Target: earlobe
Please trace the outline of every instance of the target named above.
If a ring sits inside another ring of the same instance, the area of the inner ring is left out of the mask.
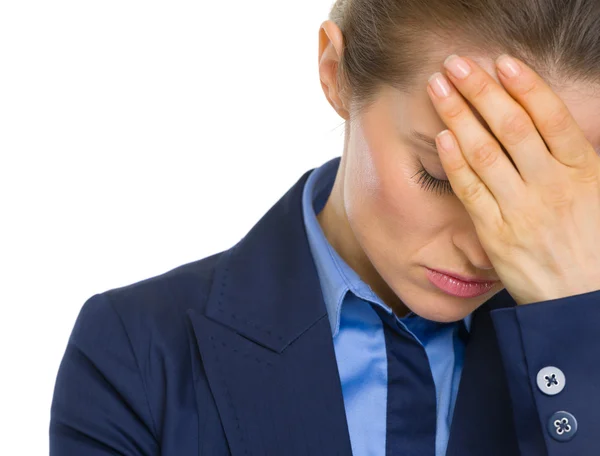
[[[339,92],[338,88],[337,79],[338,64],[336,61],[327,58],[327,50],[319,65],[320,81],[323,91],[327,99],[333,108],[343,117],[346,111],[342,101],[339,96]]]

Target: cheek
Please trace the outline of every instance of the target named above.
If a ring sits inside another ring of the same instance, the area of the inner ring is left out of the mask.
[[[367,142],[362,139],[353,143],[354,147],[348,158],[345,175],[345,205],[348,218],[356,221],[362,225],[385,224],[396,230],[400,227],[424,226],[432,221],[429,217],[435,206],[435,197],[428,195],[412,177],[418,170],[410,152],[398,147],[392,150],[384,144],[373,141]]]
[[[395,160],[380,166],[380,185],[377,197],[367,209],[369,216],[376,218],[379,222],[380,228],[386,238],[411,239],[427,235],[436,223],[435,202],[433,205],[429,195],[420,188],[419,184],[410,177],[415,174],[414,166],[408,161],[403,162]]]
[[[369,116],[364,116],[361,121],[354,124],[348,145],[344,187],[346,195],[346,210],[348,217],[352,217],[359,208],[366,205],[379,207],[383,211],[390,191],[394,192],[390,185],[397,186],[398,182],[392,182],[396,179],[389,180],[395,174],[393,170],[387,169],[393,160],[393,141],[385,127],[373,121]]]

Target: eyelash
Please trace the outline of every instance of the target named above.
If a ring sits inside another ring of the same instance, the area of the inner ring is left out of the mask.
[[[454,192],[449,181],[437,179],[430,175],[421,165],[421,169],[414,175],[420,175],[418,182],[425,190],[434,192],[440,195],[440,196],[445,194],[450,195],[454,195]]]

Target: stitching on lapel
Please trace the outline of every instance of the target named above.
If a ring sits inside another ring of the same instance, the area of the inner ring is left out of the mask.
[[[226,313],[223,307],[224,290],[228,280],[229,270],[229,264],[226,264],[224,268],[224,274],[220,284],[219,290],[219,294],[217,302],[217,312],[224,314]],[[267,329],[257,322],[250,319],[245,316],[245,318],[240,320],[248,324],[269,336],[275,335],[279,341],[283,341],[283,337],[278,333],[271,329]],[[227,312],[227,315],[233,320],[238,320],[238,317],[232,312]]]
[[[243,433],[241,430],[239,417],[233,404],[233,402],[221,364],[221,360],[219,358],[214,336],[210,334],[209,339],[211,342],[212,347],[212,351],[219,374],[222,380],[223,387],[225,391],[227,399],[227,404],[231,411],[231,413],[234,418],[236,426],[237,435],[241,446],[244,450],[244,455],[248,455],[248,447],[244,439]],[[223,342],[222,345],[226,346]]]

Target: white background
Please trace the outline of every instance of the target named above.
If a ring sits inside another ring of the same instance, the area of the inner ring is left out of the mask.
[[[5,0],[0,3],[0,454],[15,456],[48,455],[48,430],[55,377],[80,306],[93,294],[151,277],[233,246],[305,172],[342,153],[343,121],[328,104],[318,79],[318,30],[333,4],[333,0],[193,1],[49,1]]]

